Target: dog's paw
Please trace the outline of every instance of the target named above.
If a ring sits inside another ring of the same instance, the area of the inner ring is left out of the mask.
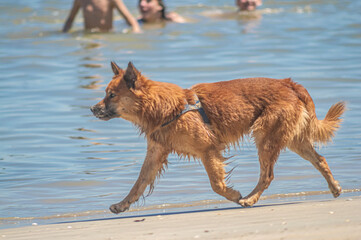
[[[111,212],[117,214],[121,212],[123,212],[129,209],[130,205],[129,203],[120,202],[120,203],[115,204],[111,205],[109,209],[110,209]]]
[[[340,197],[340,195],[342,191],[342,189],[338,181],[335,181],[333,186],[332,187],[330,186],[331,193],[332,193],[335,198],[337,198],[339,195]]]
[[[243,206],[244,207],[250,207],[254,205],[257,201],[252,198],[244,198],[239,200],[239,204]]]

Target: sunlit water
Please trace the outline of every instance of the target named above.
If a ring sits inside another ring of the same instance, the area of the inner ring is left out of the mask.
[[[191,1],[167,1],[168,9],[177,11],[190,21],[186,24],[168,24],[163,27],[146,28],[143,34],[133,34],[125,33],[126,26],[120,17],[116,18],[115,31],[107,34],[91,34],[82,32],[82,19],[79,13],[71,33],[65,34],[59,32],[71,6],[71,1],[47,0],[3,1],[0,5],[0,70],[0,219],[53,216],[76,212],[103,211],[111,204],[120,201],[128,192],[136,179],[145,156],[146,144],[144,139],[130,123],[120,119],[105,122],[98,120],[90,113],[89,108],[104,96],[104,90],[112,75],[109,63],[112,59],[124,68],[130,60],[150,79],[174,83],[186,88],[201,82],[211,82],[257,76],[279,78],[291,77],[306,87],[315,101],[318,117],[323,118],[331,105],[341,100],[347,101],[348,107],[343,123],[332,144],[319,150],[327,159],[335,177],[345,190],[361,188],[361,106],[361,2],[348,0],[264,1],[264,5],[255,13],[237,15],[232,1],[228,2],[211,0]],[[169,159],[168,171],[159,179],[153,194],[140,202],[132,208],[174,204],[178,207],[191,202],[207,204],[205,200],[216,201],[224,199],[212,191],[205,171],[199,162],[189,162],[172,155]],[[263,196],[269,195],[328,190],[326,181],[309,163],[286,150],[280,157],[275,169],[275,179]],[[227,156],[235,155],[228,169],[237,166],[229,182],[246,196],[257,183],[259,167],[256,150],[251,141],[245,141],[239,150],[228,152]],[[137,15],[135,1],[125,1],[131,12]],[[331,194],[325,194],[323,198],[332,199]]]

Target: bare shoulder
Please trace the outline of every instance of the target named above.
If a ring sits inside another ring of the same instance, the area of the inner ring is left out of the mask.
[[[167,13],[167,16],[166,16],[169,21],[180,23],[185,23],[186,21],[186,19],[178,14],[179,13],[173,12]]]

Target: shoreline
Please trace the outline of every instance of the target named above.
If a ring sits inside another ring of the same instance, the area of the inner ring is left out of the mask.
[[[195,212],[182,212],[175,214],[143,216],[136,216],[124,218],[113,218],[73,221],[53,224],[4,229],[0,230],[0,239],[25,239],[29,240],[56,239],[92,240],[105,239],[223,239],[316,239],[333,239],[337,240],[348,239],[361,239],[361,195],[330,200],[295,202],[287,202],[275,204],[259,204],[250,208],[242,208],[212,209]]]
[[[237,209],[242,209],[242,207],[231,202],[225,199],[219,200],[204,200],[185,203],[176,203],[162,204],[139,207],[134,207],[118,215],[112,214],[108,209],[100,210],[92,210],[81,212],[72,212],[54,215],[22,217],[0,217],[0,232],[2,229],[15,228],[19,228],[29,226],[56,224],[67,222],[72,222],[91,221],[95,219],[100,220],[125,219],[127,218],[146,217],[161,215],[167,215],[187,213],[194,213],[198,212]],[[334,199],[328,190],[326,191],[314,191],[276,194],[261,196],[260,200],[254,207],[260,206],[281,204],[286,203],[311,202],[314,201],[326,201]],[[356,188],[354,189],[344,189],[341,196],[337,199],[344,198],[349,198],[361,196],[361,188]]]

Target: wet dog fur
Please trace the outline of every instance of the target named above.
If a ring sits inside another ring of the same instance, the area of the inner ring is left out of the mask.
[[[315,143],[325,144],[330,141],[341,122],[340,116],[345,112],[345,102],[339,102],[331,107],[323,120],[317,119],[314,102],[305,88],[289,79],[252,78],[240,79],[211,83],[203,83],[195,85],[188,89],[183,89],[175,84],[153,81],[141,74],[130,61],[126,70],[121,69],[116,63],[110,62],[114,74],[113,78],[106,88],[106,97],[90,109],[98,119],[107,120],[114,118],[122,118],[131,122],[145,135],[147,142],[147,153],[138,178],[128,195],[120,202],[111,206],[110,210],[114,213],[119,213],[125,211],[142,196],[148,186],[153,190],[155,180],[167,166],[167,156],[171,153],[201,160],[209,177],[211,187],[214,191],[227,199],[245,207],[254,205],[259,199],[264,190],[268,188],[274,177],[273,169],[281,150],[288,148],[310,162],[324,177],[333,196],[338,197],[342,191],[339,184],[334,178],[324,157],[319,155],[314,148]],[[258,183],[252,192],[244,197],[237,191],[226,185],[225,158],[222,154],[224,150],[237,144],[246,135],[250,135],[253,139],[258,150],[260,169],[260,174]],[[209,120],[209,124],[205,124],[198,111],[189,111],[165,126],[161,125],[174,119],[185,107],[186,103],[193,104],[197,95]]]

